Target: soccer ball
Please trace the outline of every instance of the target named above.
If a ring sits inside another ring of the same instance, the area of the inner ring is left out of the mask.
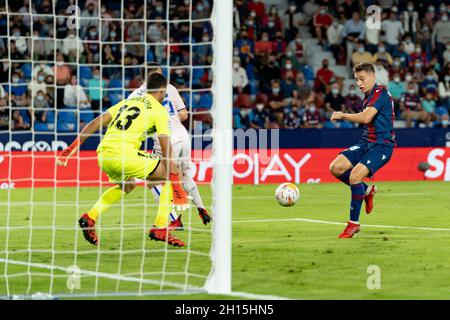
[[[298,201],[299,197],[299,191],[295,184],[291,183],[283,183],[278,186],[278,187],[275,192],[275,196],[279,204],[283,206],[288,207],[293,205]]]

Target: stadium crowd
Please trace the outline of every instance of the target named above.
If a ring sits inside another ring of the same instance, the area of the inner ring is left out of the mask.
[[[362,96],[352,80],[352,66],[362,61],[372,61],[376,66],[378,83],[387,86],[394,98],[397,127],[448,127],[450,104],[450,3],[440,0],[419,3],[405,0],[301,0],[286,2],[284,6],[268,5],[261,0],[234,0],[233,99],[234,128],[354,128],[352,123],[334,124],[327,120],[333,111],[358,112],[362,109]],[[208,111],[211,107],[212,57],[212,26],[207,20],[193,21],[191,29],[187,19],[203,19],[211,17],[212,0],[130,0],[121,8],[121,0],[100,1],[78,0],[80,14],[79,29],[69,27],[73,21],[66,9],[75,1],[23,1],[10,2],[7,14],[5,4],[0,1],[0,130],[23,130],[72,132],[77,130],[99,113],[119,101],[140,85],[145,77],[146,63],[155,61],[172,67],[165,70],[171,81],[179,90],[193,116],[191,124],[201,121],[204,128],[212,124]],[[380,6],[380,28],[372,27],[366,8],[374,4]],[[317,58],[322,54],[328,55],[317,66]]]
[[[211,43],[212,27],[208,19],[211,15],[212,1],[171,0],[158,0],[154,1],[134,0],[124,2],[120,0],[101,1],[97,0],[79,0],[75,3],[80,7],[78,27],[69,7],[76,2],[71,0],[55,1],[46,0],[40,1],[23,0],[10,3],[7,11],[3,0],[0,5],[0,130],[22,130],[75,132],[101,112],[126,97],[145,80],[146,64],[157,61],[163,66],[171,65],[163,70],[180,92],[186,104],[194,111],[210,110],[212,103],[211,85],[212,81],[212,48]],[[202,121],[204,127],[210,125],[212,119],[206,112],[194,112],[193,122]]]

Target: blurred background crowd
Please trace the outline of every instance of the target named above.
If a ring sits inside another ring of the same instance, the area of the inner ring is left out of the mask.
[[[212,107],[211,85],[212,81],[212,50],[211,41],[212,29],[210,21],[212,6],[210,1],[174,0],[149,1],[139,0],[105,0],[52,1],[20,0],[15,3],[10,0],[7,9],[4,0],[0,1],[0,130],[24,130],[70,132],[77,131],[101,112],[128,96],[134,89],[139,87],[146,77],[148,63],[157,62],[164,66],[165,74],[181,93],[183,99],[194,115],[193,120],[202,122],[204,126],[211,126],[211,119],[207,111]],[[79,7],[78,27],[74,18],[75,10],[70,7],[76,3]]]
[[[401,0],[264,0],[234,0],[234,9],[233,86],[233,116],[235,128],[354,128],[353,123],[341,122],[333,125],[328,119],[333,111],[361,112],[363,96],[355,85],[352,72],[353,65],[363,61],[373,62],[376,67],[378,84],[386,86],[392,94],[396,115],[395,127],[447,127],[450,108],[450,4],[443,0],[416,2]],[[4,0],[0,1],[0,130],[25,130],[69,132],[76,131],[102,111],[124,98],[145,79],[146,64],[154,61],[171,67],[164,70],[171,83],[178,88],[191,114],[189,125],[202,122],[203,128],[211,125],[210,109],[212,104],[211,84],[213,79],[211,65],[213,57],[211,42],[213,31],[209,19],[213,4],[212,0],[135,0],[127,1],[115,0],[77,0],[80,10],[79,29],[71,27],[75,22],[67,8],[76,1],[24,0],[10,2],[7,9]],[[380,10],[367,13],[367,7],[377,5]]]

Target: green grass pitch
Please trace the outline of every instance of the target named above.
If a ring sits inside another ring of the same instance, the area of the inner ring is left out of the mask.
[[[301,198],[294,207],[284,208],[277,204],[274,197],[275,185],[245,186],[233,186],[233,291],[300,299],[450,299],[450,245],[450,183],[421,181],[423,182],[379,183],[373,214],[361,213],[362,231],[352,239],[338,239],[337,235],[344,229],[342,222],[348,220],[349,188],[341,184],[299,184]],[[95,187],[83,187],[78,190],[74,188],[0,190],[0,258],[4,259],[8,248],[8,259],[18,262],[58,266],[64,268],[75,265],[82,269],[111,275],[120,274],[132,279],[141,279],[202,286],[210,268],[208,255],[211,242],[210,227],[202,225],[196,211],[182,216],[185,226],[193,228],[192,232],[178,231],[177,236],[188,242],[189,249],[171,248],[166,252],[164,243],[149,240],[145,233],[154,220],[156,211],[151,194],[140,187],[133,191],[125,200],[102,216],[99,229],[101,245],[99,249],[86,242],[77,227],[77,218],[95,202],[101,190]],[[48,292],[51,286],[54,294],[71,292],[67,287],[68,274],[62,269],[51,270],[23,265],[0,263],[0,296],[17,293]],[[80,279],[80,288],[72,292],[124,292],[170,290],[175,288],[149,282],[143,283],[84,275]],[[381,273],[381,289],[367,289],[368,266],[377,265]],[[145,299],[204,299],[233,297],[192,294],[177,296],[150,296]],[[211,202],[209,186],[201,186],[201,192],[207,204]],[[5,228],[8,218],[11,229]],[[144,206],[145,201],[148,205],[147,215]],[[138,298],[122,296],[127,299]]]

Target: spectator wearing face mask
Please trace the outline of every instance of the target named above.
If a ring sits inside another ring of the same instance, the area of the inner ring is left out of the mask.
[[[393,61],[392,65],[388,67],[389,74],[389,78],[392,80],[395,74],[399,74],[400,78],[403,79],[404,79],[405,72],[405,68],[401,66],[401,61],[399,57],[398,56],[394,58]]]
[[[420,100],[420,97],[415,89],[415,83],[409,82],[407,87],[407,91],[403,94],[400,100],[400,109],[401,113],[400,117],[405,120],[406,120],[406,124],[407,128],[412,128],[412,120],[419,120],[425,122],[428,117],[426,113],[422,108]]]
[[[256,16],[261,17],[265,16],[266,12],[266,10],[264,2],[261,0],[251,0],[248,5],[248,9],[255,12]]]
[[[432,92],[430,91],[426,93],[425,98],[422,99],[421,103],[424,110],[427,114],[427,117],[425,121],[429,128],[434,126],[434,121],[439,121],[440,123],[443,127],[447,127],[449,118],[447,113],[443,113],[438,111],[436,107],[436,102]]]
[[[327,67],[329,67],[329,63],[328,59],[323,59],[322,64],[322,68],[317,71],[316,78],[314,86],[315,91],[328,93],[330,91],[330,87],[331,81],[334,77],[334,72]]]
[[[242,62],[246,62],[254,59],[254,55],[255,51],[254,42],[253,40],[249,39],[247,29],[246,27],[242,27],[239,38],[235,41],[234,46],[237,50]]]
[[[442,65],[444,63],[443,52],[445,51],[447,43],[450,39],[450,23],[448,18],[448,14],[446,11],[441,14],[440,20],[434,24],[431,38],[433,50],[437,53],[439,63]]]
[[[29,83],[28,87],[31,97],[35,97],[36,96],[38,91],[42,91],[45,94],[47,91],[47,86],[45,82],[45,77],[43,72],[41,71],[39,71],[35,79],[34,79]]]
[[[271,81],[275,79],[275,80],[280,79],[280,68],[274,56],[270,55],[267,59],[263,59],[262,63],[256,65],[259,82],[259,88],[261,92],[269,94],[271,91]]]
[[[203,1],[197,1],[193,6],[192,19],[195,20],[201,19],[205,19],[209,17],[209,13],[206,9],[204,4]]]
[[[327,12],[327,7],[323,5],[321,5],[316,13],[313,18],[313,24],[315,33],[315,37],[317,37],[319,41],[319,45],[324,45],[325,43],[325,36],[327,28],[332,25],[333,21],[333,17]]]
[[[356,65],[360,63],[367,62],[373,62],[374,60],[374,58],[370,52],[366,51],[363,43],[358,43],[356,47],[356,49],[352,56],[352,65]]]
[[[376,83],[383,86],[387,87],[389,83],[389,74],[387,70],[385,69],[381,60],[377,60],[375,64],[376,76]]]
[[[407,61],[409,61],[409,56],[411,54],[415,51],[415,42],[413,42],[410,35],[407,35],[402,43],[403,44],[405,53],[408,55],[408,57]]]
[[[399,103],[402,96],[406,91],[406,87],[405,82],[401,81],[401,77],[399,73],[395,73],[391,82],[390,81],[387,87],[393,99],[395,107],[398,111],[399,105]]]
[[[233,94],[249,93],[248,92],[248,86],[249,82],[248,79],[247,74],[244,68],[241,67],[241,63],[239,57],[235,57],[233,60],[233,70],[232,74],[233,84]]]
[[[301,119],[299,116],[298,112],[298,108],[296,106],[291,109],[291,110],[286,116],[284,122],[284,128],[289,129],[295,129],[300,128],[301,123]]]
[[[399,67],[402,69],[407,68],[409,64],[408,63],[409,57],[408,53],[405,52],[405,47],[403,43],[401,43],[398,48],[398,49],[394,55],[393,54],[394,62],[395,64],[395,59],[398,58],[400,62]]]
[[[327,118],[331,117],[332,113],[336,111],[338,111],[345,112],[345,108],[344,97],[340,94],[338,85],[334,83],[331,87],[331,92],[325,96],[325,117]]]
[[[291,1],[282,17],[282,22],[285,27],[286,42],[289,42],[294,39],[298,31],[297,26],[305,24],[305,18],[303,14],[299,9],[295,1]]]
[[[26,94],[27,90],[27,86],[23,83],[26,81],[22,78],[20,73],[18,72],[14,72],[12,76],[11,90],[11,94],[12,94],[17,97],[23,96]]]
[[[327,40],[334,57],[336,61],[340,63],[341,64],[346,64],[344,60],[340,58],[343,57],[344,53],[342,49],[342,35],[343,25],[338,22],[337,20],[333,20],[333,21],[332,25],[328,27],[326,32],[327,34]]]
[[[47,112],[49,108],[49,104],[45,97],[45,95],[43,91],[38,91],[36,96],[35,96],[33,101],[34,115],[35,121],[41,122],[42,123],[46,123],[47,119]]]
[[[422,49],[421,45],[419,44],[418,43],[415,47],[415,51],[409,55],[409,67],[412,68],[413,68],[416,62],[418,61],[422,64],[419,66],[427,68],[428,66],[428,60],[426,56],[426,54]]]
[[[68,57],[70,62],[74,62],[79,61],[79,59],[84,51],[84,47],[82,43],[80,38],[76,35],[76,30],[69,30],[67,37],[63,40],[62,47],[60,48],[62,53],[66,56]]]
[[[284,107],[286,106],[287,102],[283,95],[279,81],[275,80],[273,82],[272,80],[271,92],[268,97],[270,112],[270,113],[276,120],[276,121],[280,127],[283,125],[284,111]]]
[[[283,30],[283,27],[281,19],[279,16],[278,12],[278,8],[276,5],[272,5],[269,10],[268,14],[264,16],[263,15],[262,22],[263,27],[266,27],[270,29],[281,30]]]
[[[281,78],[284,79],[286,78],[288,73],[292,73],[293,74],[293,78],[295,78],[298,72],[294,66],[293,62],[291,58],[287,58],[284,60],[284,64],[281,70]]]
[[[307,104],[306,109],[303,115],[302,124],[301,122],[301,127],[307,129],[312,128],[319,129],[323,128],[323,119],[320,113],[317,109],[315,105],[315,104],[311,102]]]
[[[365,39],[365,24],[360,18],[359,12],[352,12],[352,19],[347,20],[344,25],[344,28],[342,32],[342,35],[346,42],[347,61],[347,65],[350,66],[351,56],[357,44]]]
[[[33,69],[32,74],[32,78],[36,78],[39,71],[42,71],[44,75],[45,78],[50,75],[53,76],[54,74],[53,69],[49,66],[47,65],[45,61],[41,60],[38,64],[37,63]]]
[[[303,6],[303,10],[305,17],[305,24],[309,24],[310,22],[313,18],[316,13],[319,9],[319,5],[317,4],[315,0],[308,0]]]
[[[386,51],[386,47],[384,43],[380,43],[378,47],[378,51],[374,54],[373,59],[375,61],[381,60],[380,61],[384,64],[382,65],[388,66],[392,65],[393,61],[392,57],[390,53]]]
[[[84,109],[90,106],[88,98],[83,89],[78,83],[77,78],[74,74],[71,78],[70,83],[64,87],[64,104],[68,107],[80,109]]]
[[[91,104],[91,107],[94,112],[95,117],[96,116],[100,114],[97,112],[100,108],[100,102],[102,98],[102,88],[106,88],[106,81],[102,79],[100,79],[100,70],[97,66],[93,71],[93,78],[88,80],[87,86],[88,88],[88,92]]]
[[[344,98],[345,111],[343,112],[350,113],[357,113],[362,111],[363,106],[363,102],[361,98],[356,94],[356,89],[355,85],[350,85],[349,88],[348,93]]]
[[[261,102],[257,102],[256,104],[256,108],[251,111],[248,116],[248,119],[250,127],[254,129],[263,129],[267,127],[268,123],[269,112],[265,109],[265,105]]]
[[[436,11],[434,6],[433,4],[429,4],[427,8],[427,10],[424,16],[423,21],[428,28],[431,29],[432,29],[437,15],[435,11]]]
[[[428,93],[432,93],[433,98],[436,98],[437,96],[438,84],[435,78],[432,70],[429,70],[426,75],[425,79],[420,83],[420,89],[422,96],[424,96]]]
[[[272,43],[272,51],[276,56],[277,60],[281,58],[284,54],[286,51],[286,46],[287,48],[286,42],[281,31],[277,31],[275,37],[275,38]]]
[[[15,42],[15,46],[18,52],[22,55],[26,55],[28,51],[29,46],[27,42],[27,39],[22,35],[19,27],[13,27],[12,29],[12,33],[10,37],[10,40]]]
[[[91,26],[88,31],[86,35],[86,40],[89,41],[84,43],[84,48],[87,55],[87,62],[90,63],[98,63],[99,61],[99,50],[100,50],[98,33],[97,31],[97,27],[95,26]]]
[[[82,10],[81,15],[80,24],[81,32],[80,36],[83,38],[90,26],[96,26],[98,23],[99,13],[98,15],[98,10],[94,1],[87,1],[84,10]]]
[[[308,48],[303,43],[303,41],[301,33],[297,33],[295,39],[290,42],[287,48],[287,52],[292,52],[295,57],[300,64],[306,64],[307,60],[308,52]]]
[[[388,19],[382,22],[382,29],[385,33],[386,43],[386,51],[391,55],[395,53],[396,49],[400,42],[400,39],[404,32],[402,24],[397,18],[396,12],[397,12],[396,7],[392,8]]]
[[[272,43],[269,38],[269,34],[266,32],[262,32],[260,39],[255,44],[255,51],[256,55],[265,54],[269,55],[270,54],[272,53]]]
[[[417,11],[414,6],[414,2],[413,1],[409,1],[407,5],[407,10],[405,10],[402,14],[402,26],[405,33],[411,35],[413,39],[414,41],[415,39],[416,34],[420,27],[419,20],[419,15]]]

